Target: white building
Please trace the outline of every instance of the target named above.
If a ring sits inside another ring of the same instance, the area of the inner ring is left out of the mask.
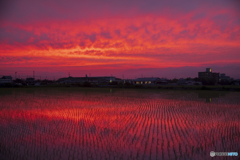
[[[0,79],[0,83],[3,83],[1,84],[6,83],[13,83],[12,77],[10,76],[4,76]]]

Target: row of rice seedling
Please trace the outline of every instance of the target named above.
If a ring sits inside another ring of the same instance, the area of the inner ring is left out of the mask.
[[[152,97],[145,97],[145,94],[136,92],[134,96],[123,95],[119,96],[114,94],[106,98],[106,95],[98,94],[91,96],[82,94],[68,93],[70,97],[54,96],[46,97],[43,95],[38,97],[34,95],[33,101],[24,102],[24,96],[17,97],[19,103],[12,104],[10,109],[4,108],[0,110],[0,128],[2,132],[0,134],[1,147],[0,156],[10,159],[17,157],[25,159],[113,159],[201,159],[208,156],[210,151],[236,151],[239,147],[240,141],[239,137],[240,131],[239,123],[240,119],[239,108],[237,104],[206,103],[201,101],[178,99],[164,99],[156,93],[151,94]],[[10,103],[11,98],[7,98],[3,105]]]

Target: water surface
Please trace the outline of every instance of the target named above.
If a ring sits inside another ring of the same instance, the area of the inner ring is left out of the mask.
[[[0,156],[4,159],[211,159],[210,155],[210,151],[221,152],[238,152],[240,155],[240,93],[236,92],[190,91],[178,91],[119,89],[84,89],[80,88],[24,89],[0,89]],[[223,157],[227,159],[240,158],[238,157]]]

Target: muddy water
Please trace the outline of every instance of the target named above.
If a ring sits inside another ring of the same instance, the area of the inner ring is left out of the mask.
[[[236,92],[186,91],[131,90],[117,89],[91,89],[69,88],[67,89],[1,89],[0,94],[0,155],[1,159],[116,159],[212,159],[210,156],[210,151],[221,152],[240,152],[240,93]],[[240,158],[239,157],[220,157],[228,159]]]

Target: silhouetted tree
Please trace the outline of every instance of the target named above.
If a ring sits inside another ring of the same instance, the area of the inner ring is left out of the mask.
[[[174,78],[172,81],[172,83],[177,83],[178,81],[178,79]]]
[[[192,80],[197,81],[199,81],[199,79],[200,78],[196,77]]]

